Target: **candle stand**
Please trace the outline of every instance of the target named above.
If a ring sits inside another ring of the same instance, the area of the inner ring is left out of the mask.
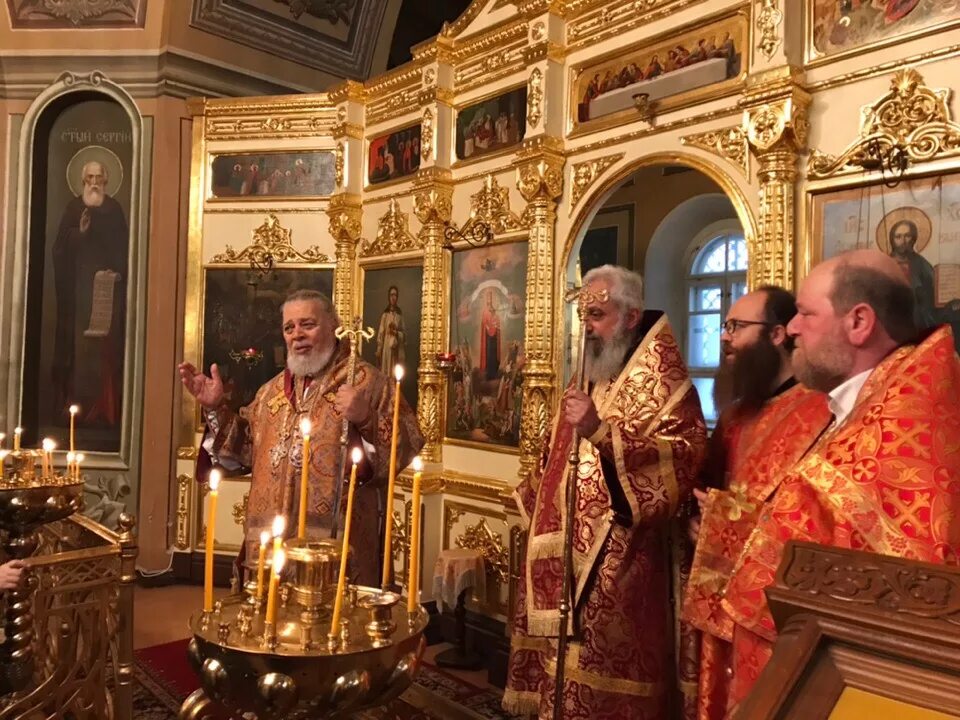
[[[81,509],[83,502],[83,482],[75,476],[58,474],[55,470],[44,473],[38,470],[38,465],[44,467],[42,451],[16,449],[3,458],[3,475],[0,481],[0,531],[4,532],[3,549],[7,559],[27,559],[35,553],[39,544],[38,529],[45,524],[64,519]],[[24,586],[5,593],[3,623],[4,640],[0,645],[0,695],[25,689],[34,676],[33,648],[34,622],[32,607],[33,588]]]
[[[244,591],[219,601],[211,613],[200,613],[189,619],[193,637],[187,650],[191,664],[201,681],[201,687],[186,699],[180,711],[180,720],[200,720],[214,716],[214,702],[238,716],[251,712],[260,720],[310,720],[346,718],[359,711],[385,705],[400,695],[415,678],[425,644],[423,633],[429,617],[420,605],[411,616],[397,594],[366,587],[348,586],[339,625],[335,634],[330,632],[342,548],[339,540],[289,540],[284,543],[286,563],[276,624],[266,624],[263,603],[256,601],[255,583],[247,583]]]

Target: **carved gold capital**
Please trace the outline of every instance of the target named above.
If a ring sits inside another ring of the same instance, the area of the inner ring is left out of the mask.
[[[435,223],[443,224],[449,221],[452,215],[452,206],[453,188],[449,171],[433,168],[427,168],[419,172],[414,184],[414,213],[422,224]]]
[[[345,193],[333,195],[327,208],[327,212],[330,222],[330,232],[336,243],[347,242],[355,243],[361,238],[361,226],[362,206],[359,196]]]
[[[562,148],[562,144],[558,139],[546,136],[526,140],[517,157],[517,187],[526,201],[531,202],[536,199],[556,200],[561,196],[563,184],[563,170],[565,159]]]
[[[808,128],[807,111],[810,100],[808,95],[801,91],[796,94],[746,110],[745,121],[748,142],[756,154],[760,156],[776,147],[784,144],[796,151],[800,151],[806,144]]]

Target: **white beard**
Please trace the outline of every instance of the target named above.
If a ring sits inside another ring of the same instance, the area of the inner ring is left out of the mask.
[[[307,356],[296,355],[287,353],[287,368],[295,377],[317,376],[328,364],[333,355],[336,348],[336,344],[332,344],[324,349],[316,349]]]
[[[93,186],[85,185],[83,189],[83,193],[82,198],[85,206],[90,207],[99,207],[102,205],[104,198],[104,191],[101,189]]]
[[[618,376],[624,366],[624,359],[633,338],[624,332],[626,327],[617,327],[614,338],[610,341],[602,344],[599,339],[588,339],[585,351],[586,355],[584,372],[586,380],[591,383],[598,383],[610,380]]]

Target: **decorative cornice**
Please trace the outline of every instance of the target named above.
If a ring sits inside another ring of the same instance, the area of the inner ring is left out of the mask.
[[[134,98],[174,97],[184,99],[200,97],[266,96],[313,92],[320,88],[284,82],[282,78],[260,78],[238,69],[170,49],[152,54],[148,52],[135,56],[104,53],[88,54],[71,52],[60,55],[35,55],[25,51],[20,55],[3,55],[0,61],[0,99],[33,99],[56,80],[65,67],[70,67],[76,75],[97,71],[108,77],[123,78],[123,88]]]
[[[684,8],[703,2],[705,0],[618,0],[603,2],[592,0],[585,0],[578,2],[566,2],[562,11],[567,18],[567,51],[598,43],[602,40],[622,35],[636,28],[675,13]]]
[[[419,244],[417,238],[409,232],[408,215],[400,210],[398,201],[394,197],[389,202],[388,211],[378,220],[378,229],[376,237],[373,241],[364,242],[361,248],[361,256],[390,255],[417,248]]]
[[[914,69],[903,69],[894,74],[887,93],[874,102],[862,108],[858,138],[837,156],[815,151],[811,155],[809,175],[811,179],[820,179],[847,173],[863,171],[873,152],[887,153],[896,148],[901,148],[909,162],[914,163],[960,155],[960,125],[954,123],[949,105],[950,89],[934,89],[926,86],[920,73]]]
[[[681,143],[688,146],[697,148],[718,156],[731,162],[746,176],[749,172],[748,163],[749,159],[747,135],[741,124],[729,127],[693,134],[681,137]]]
[[[572,215],[578,203],[606,170],[624,157],[626,153],[619,153],[573,164],[571,190],[570,215]]]
[[[347,101],[362,102],[366,99],[366,91],[363,83],[352,80],[345,80],[344,82],[328,90],[328,97],[330,102],[334,104],[339,104]]]
[[[314,245],[303,251],[297,250],[292,243],[292,230],[282,227],[276,215],[270,214],[262,224],[253,231],[253,243],[237,252],[228,244],[225,252],[215,255],[210,262],[216,264],[252,263],[262,267],[278,263],[329,263],[331,258],[319,251],[319,246]]]
[[[528,42],[528,26],[525,22],[515,21],[505,26],[486,32],[455,50],[453,54],[453,62],[455,66],[454,79],[457,91],[461,92],[494,82],[499,79],[522,69],[526,66],[524,55]]]

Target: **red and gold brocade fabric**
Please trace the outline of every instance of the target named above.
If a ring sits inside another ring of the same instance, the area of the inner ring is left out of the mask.
[[[749,415],[735,408],[721,419],[720,441],[726,444],[722,453],[727,463],[725,489],[711,489],[702,512],[698,542],[682,609],[683,619],[703,632],[700,667],[699,716],[702,720],[714,720],[725,717],[728,681],[729,644],[733,636],[733,621],[722,608],[721,602],[734,566],[757,521],[762,504],[776,489],[781,478],[813,444],[826,427],[831,417],[825,396],[797,385],[770,400],[757,412]]]
[[[763,590],[772,583],[786,540],[795,539],[930,562],[957,563],[960,550],[960,368],[950,327],[941,327],[917,346],[907,346],[892,352],[869,376],[849,417],[840,426],[825,433],[818,443],[785,477],[775,495],[763,506],[758,523],[736,565],[722,605],[737,624],[734,643],[735,674],[742,675],[731,700],[738,703],[749,690],[749,677],[755,680],[770,654],[769,645],[777,636]]]
[[[670,718],[675,634],[671,601],[670,521],[691,491],[705,449],[705,428],[699,403],[667,320],[661,315],[644,337],[616,381],[595,386],[592,395],[603,422],[594,437],[580,442],[577,472],[577,513],[574,519],[574,600],[565,670],[564,718],[600,720],[656,720]],[[568,453],[574,430],[559,415],[554,424],[547,458],[540,475],[523,481],[517,489],[517,502],[528,533],[524,580],[519,586],[504,707],[514,712],[551,717],[563,563],[564,495],[569,476]]]
[[[312,381],[305,395],[302,378],[295,380],[286,370],[263,385],[251,403],[235,414],[225,408],[218,411],[219,427],[213,446],[214,455],[253,469],[245,521],[246,558],[257,558],[260,531],[269,530],[275,516],[282,513],[287,519],[287,537],[296,533],[303,441],[298,424],[304,415],[312,422],[307,522],[308,536],[327,536],[333,517],[334,491],[341,453],[340,438],[343,418],[334,405],[336,392],[346,381],[349,347],[343,343],[328,368]],[[349,445],[359,447],[361,438],[374,447],[374,454],[365,453],[366,483],[356,489],[352,533],[359,547],[379,544],[379,497],[388,473],[395,385],[371,365],[358,361],[354,385],[368,394],[371,404],[370,418],[362,428],[351,427]],[[401,397],[397,468],[407,467],[423,444],[415,414]],[[378,583],[378,554],[353,552],[351,548],[351,575],[369,585]],[[345,506],[347,492],[340,498]]]

